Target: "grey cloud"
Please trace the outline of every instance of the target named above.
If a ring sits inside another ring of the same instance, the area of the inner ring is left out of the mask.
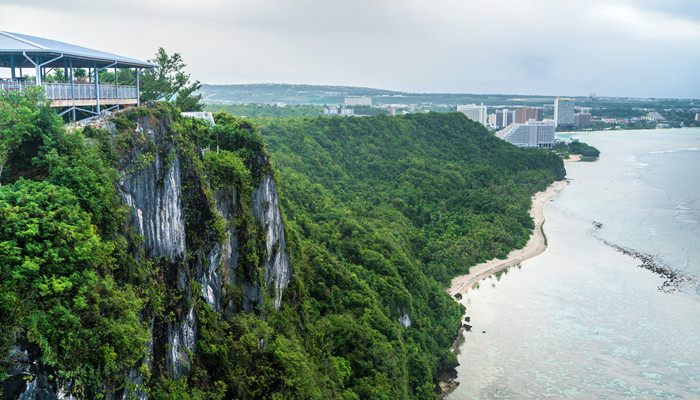
[[[694,25],[700,18],[700,0],[488,0],[359,0],[355,1],[309,0],[188,0],[124,0],[118,2],[77,1],[3,0],[0,6],[0,29],[45,36],[135,57],[149,58],[158,46],[182,53],[193,77],[207,83],[289,82],[294,83],[347,84],[411,91],[461,91],[536,94],[598,94],[698,97],[700,79],[694,71],[700,63],[700,41],[692,41]],[[644,25],[625,25],[612,18],[593,18],[588,10],[623,5],[641,13],[644,21],[662,21],[652,27],[661,30],[676,19],[684,29],[657,35]],[[29,26],[3,10],[10,10],[39,23]],[[662,73],[664,80],[654,79]],[[632,76],[645,83],[641,86]]]

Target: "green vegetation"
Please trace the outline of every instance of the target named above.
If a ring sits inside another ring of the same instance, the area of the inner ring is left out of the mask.
[[[498,256],[504,257],[510,249],[524,244],[532,227],[528,212],[531,194],[564,175],[564,170],[556,156],[545,151],[519,149],[497,139],[484,128],[458,113],[445,114],[429,113],[395,117],[268,119],[260,122],[281,175],[299,176],[307,182],[298,182],[292,178],[281,179],[284,196],[298,202],[285,206],[293,221],[300,221],[295,214],[302,211],[312,219],[300,225],[304,233],[338,254],[351,250],[359,251],[362,246],[335,239],[333,224],[328,224],[329,204],[337,204],[345,210],[329,213],[343,215],[351,213],[361,226],[391,227],[392,236],[403,233],[410,244],[408,256],[424,262],[423,270],[443,284],[454,275],[465,271],[467,266]],[[349,259],[358,260],[357,254],[348,254]]]
[[[0,363],[3,373],[7,370],[9,349],[17,339],[25,338],[39,348],[42,364],[52,371],[54,377],[72,381],[74,394],[85,396],[102,386],[110,390],[124,384],[129,368],[139,368],[144,359],[148,330],[139,314],[148,300],[144,292],[149,269],[128,254],[126,237],[118,232],[124,217],[113,187],[117,174],[108,161],[115,154],[102,145],[85,145],[86,139],[81,132],[65,132],[61,118],[31,97],[24,107],[22,123],[9,130],[21,128],[19,139],[8,153],[8,167],[3,172],[0,190],[0,329]],[[0,109],[22,102],[12,95],[1,95]],[[95,143],[108,144],[105,137]]]
[[[324,116],[324,106],[318,105],[280,105],[258,104],[228,104],[224,105],[214,104],[207,104],[203,110],[215,112],[222,111],[238,117],[256,118],[261,117],[288,117],[311,116]],[[356,115],[368,115],[389,114],[387,110],[381,108],[368,106],[351,106]]]
[[[589,125],[589,130],[600,131],[604,130],[619,129],[629,130],[636,129],[655,129],[658,122],[639,119],[641,120],[630,121],[626,122],[623,120],[619,122],[613,123],[609,123],[598,121],[592,121],[590,127]]]
[[[265,104],[227,104],[223,105],[217,104],[207,104],[203,110],[215,112],[223,111],[232,115],[240,117],[280,117],[303,116],[320,116],[324,115],[324,107],[320,105],[291,105],[281,106]]]
[[[592,157],[597,157],[600,155],[600,151],[596,148],[585,143],[581,142],[572,142],[568,144],[569,152],[575,154],[579,154],[583,156]]]
[[[20,339],[35,347],[50,380],[70,382],[69,392],[81,398],[95,398],[126,389],[127,376],[135,370],[142,374],[151,398],[160,399],[433,399],[437,372],[456,366],[456,357],[449,350],[464,309],[442,290],[451,277],[480,261],[506,255],[510,249],[524,245],[533,226],[528,213],[531,194],[564,175],[563,163],[554,154],[536,149],[519,149],[500,140],[459,113],[353,118],[277,118],[252,121],[217,112],[213,129],[201,121],[182,117],[172,103],[130,110],[112,116],[114,132],[88,127],[67,133],[55,111],[33,100],[0,95],[0,125],[5,166],[0,176],[0,361],[7,372],[9,349]],[[147,169],[157,158],[167,165],[176,156],[184,178],[182,192],[188,259],[146,258],[139,238],[127,224],[128,211],[114,188],[119,177]],[[264,230],[250,213],[250,195],[267,173],[275,175],[285,213],[286,242],[295,269],[278,311],[271,306],[271,290],[263,290],[264,305],[247,314],[241,310],[244,285],[260,282],[266,252]],[[206,250],[226,239],[226,230],[234,228],[240,256],[235,280],[224,284],[222,296],[230,312],[216,312],[194,294],[200,292],[195,281],[191,290],[180,290],[170,280]],[[197,339],[188,378],[170,380],[162,356],[167,347],[164,330],[182,311],[196,307]],[[216,193],[236,194],[236,211],[227,222],[214,211]],[[157,129],[168,127],[165,143],[155,143],[135,128],[139,120]],[[146,342],[153,337],[154,363],[146,362]],[[264,162],[268,145],[275,168]]]
[[[290,104],[311,104],[315,105],[334,104],[343,104],[345,97],[355,97],[364,96],[371,97],[374,105],[404,104],[427,105],[446,105],[453,106],[461,104],[483,103],[487,105],[541,105],[545,103],[553,104],[554,96],[534,96],[522,95],[435,93],[411,93],[372,88],[341,86],[290,84],[252,84],[210,85],[204,84],[201,90],[205,97],[213,102],[223,102],[241,104],[273,104],[279,102]]]
[[[184,72],[185,64],[180,54],[176,53],[169,55],[161,46],[157,51],[155,58],[147,61],[160,65],[158,68],[148,70],[143,73],[140,79],[141,85],[140,90],[141,102],[153,101],[170,101],[183,111],[201,111],[204,105],[200,103],[202,96],[201,94],[193,94],[203,86],[197,81],[190,83],[190,75]]]
[[[301,248],[294,255],[296,272],[309,292],[309,329],[315,331],[327,359],[340,360],[349,367],[346,387],[361,398],[432,398],[435,373],[457,365],[453,354],[448,350],[463,311],[442,290],[452,276],[466,272],[469,266],[494,257],[504,257],[511,249],[525,244],[533,227],[528,211],[532,194],[565,175],[561,160],[552,153],[535,149],[520,149],[499,140],[482,127],[458,113],[446,114],[433,113],[398,117],[260,119],[260,128],[267,140],[280,176],[279,184],[291,236],[300,238]],[[411,325],[406,329],[398,323],[401,318],[410,317]]]
[[[8,158],[13,151],[22,144],[26,137],[36,130],[35,122],[38,117],[38,110],[36,106],[43,97],[43,92],[41,87],[29,87],[25,93],[0,93],[0,95],[4,100],[0,102],[0,179],[2,176],[3,170]]]
[[[600,151],[596,148],[585,143],[577,141],[567,143],[562,141],[558,141],[555,145],[554,151],[560,154],[566,155],[571,154],[578,154],[587,157],[597,158],[600,154]]]

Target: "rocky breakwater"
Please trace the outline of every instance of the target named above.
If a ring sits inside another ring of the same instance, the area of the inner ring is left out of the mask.
[[[637,267],[648,270],[662,277],[664,281],[658,288],[659,291],[670,293],[677,291],[681,291],[691,287],[696,288],[700,288],[700,280],[693,276],[685,274],[681,271],[671,268],[658,261],[657,257],[629,248],[617,245],[602,239],[598,239],[608,246],[623,254],[639,260],[641,263]],[[594,223],[595,228],[599,228],[602,224],[599,226]]]

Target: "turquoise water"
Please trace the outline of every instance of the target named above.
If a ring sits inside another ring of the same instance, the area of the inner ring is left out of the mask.
[[[549,246],[543,254],[482,282],[463,299],[472,327],[460,349],[459,387],[448,399],[592,398],[611,399],[700,398],[700,288],[697,284],[700,268],[700,129],[576,133],[581,140],[599,148],[602,154],[598,161],[567,164],[569,186],[545,206],[545,230]],[[695,280],[670,293],[658,290],[665,281],[662,277],[639,267],[640,261],[605,244],[602,240],[653,256],[658,264],[680,272]],[[594,221],[603,225],[596,229]]]

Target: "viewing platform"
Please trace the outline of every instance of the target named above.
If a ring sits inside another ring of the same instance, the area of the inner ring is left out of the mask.
[[[51,107],[64,108],[59,114],[71,113],[72,120],[76,120],[76,110],[81,115],[97,115],[102,111],[118,108],[124,106],[139,105],[139,76],[143,71],[159,67],[155,64],[62,42],[55,40],[15,33],[0,31],[0,91],[15,92],[22,91],[31,86],[40,86],[44,88],[46,98],[51,101]]]
[[[96,85],[88,83],[42,83],[41,85],[45,90],[45,94],[47,99],[51,100],[51,107],[95,106],[97,106],[99,100],[99,105],[137,105],[139,94],[137,86],[124,86],[106,85],[102,84]],[[0,80],[0,91],[14,92],[24,90],[26,87],[35,86],[35,82],[4,81]]]

